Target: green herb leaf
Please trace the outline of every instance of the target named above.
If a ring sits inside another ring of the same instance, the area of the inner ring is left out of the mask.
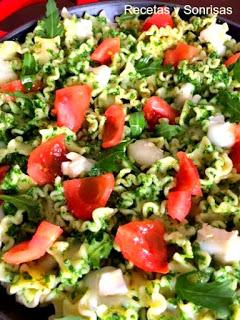
[[[233,79],[236,80],[240,81],[240,60],[239,58],[235,64],[234,64],[232,69],[233,73]]]
[[[166,122],[165,121],[161,121],[160,124],[156,125],[155,128],[155,133],[157,136],[161,136],[168,140],[170,140],[174,137],[183,134],[184,130],[183,128],[178,125],[170,125]]]
[[[131,135],[134,137],[136,137],[140,135],[146,127],[147,125],[146,120],[145,120],[143,112],[135,112],[131,114],[129,119],[129,123],[131,131]]]
[[[178,296],[182,299],[193,303],[200,306],[216,311],[219,315],[224,316],[228,315],[230,310],[230,306],[233,302],[233,300],[235,293],[231,288],[231,281],[217,282],[215,281],[207,283],[203,283],[202,279],[206,274],[202,272],[194,271],[180,275],[177,279],[176,286],[176,292]]]
[[[0,195],[0,199],[15,206],[18,209],[23,210],[27,212],[32,215],[38,215],[39,211],[39,205],[31,196],[27,195]]]
[[[46,7],[46,17],[43,21],[44,32],[46,37],[49,38],[53,38],[59,35],[62,35],[63,31],[63,27],[60,21],[59,13],[55,2],[54,0],[48,0]]]
[[[239,122],[240,120],[240,93],[234,92],[234,93],[226,91],[220,91],[220,92],[217,97],[217,99],[218,103],[222,106],[224,115],[229,117],[232,122]]]
[[[22,68],[22,74],[25,75],[31,75],[36,74],[39,70],[39,66],[33,55],[30,53],[28,52],[24,54]]]
[[[27,91],[32,90],[30,89],[34,86],[33,85],[35,79],[35,75],[22,75],[21,77],[20,75],[21,82]]]
[[[100,263],[102,259],[104,259],[108,258],[113,246],[113,243],[111,237],[106,233],[104,233],[102,239],[100,240],[92,239],[87,250],[88,252],[88,257],[90,264],[92,268],[96,269],[100,267]]]
[[[126,150],[127,146],[132,142],[130,141],[127,141],[123,142],[117,146],[110,149],[106,151],[103,151],[100,156],[100,160],[96,163],[90,171],[88,175],[93,176],[99,175],[103,173],[110,172],[118,172],[121,168],[124,160],[129,161],[127,157],[126,156]]]
[[[163,66],[162,63],[162,59],[153,60],[151,57],[143,57],[135,64],[135,68],[137,72],[141,74],[142,76],[147,77],[155,74],[160,72],[161,71],[169,71],[173,68],[170,66]]]
[[[28,92],[32,87],[35,80],[35,75],[39,70],[39,66],[34,57],[31,53],[27,52],[26,54],[25,52],[23,59],[22,70],[20,78],[23,85]]]

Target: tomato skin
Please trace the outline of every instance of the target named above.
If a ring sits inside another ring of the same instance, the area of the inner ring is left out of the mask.
[[[64,231],[60,227],[52,224],[46,221],[42,221],[38,227],[36,231],[31,240],[23,242],[14,246],[4,254],[2,258],[5,262],[10,264],[17,265],[39,259],[40,258],[45,255],[46,252],[53,244],[62,233]]]
[[[10,166],[8,165],[3,165],[1,166],[0,167],[0,182],[2,182],[2,181],[6,175],[10,168]]]
[[[26,91],[21,81],[19,80],[14,80],[9,82],[1,84],[0,87],[0,92],[7,93],[14,93],[19,91],[23,93],[27,92]]]
[[[40,186],[53,183],[56,176],[62,175],[61,168],[61,163],[66,160],[66,155],[67,151],[64,140],[64,135],[60,135],[46,141],[33,150],[28,160],[27,171],[28,175]]]
[[[0,92],[7,93],[12,93],[19,92],[26,93],[26,90],[24,86],[21,81],[22,80],[14,80],[9,82],[1,84],[0,87]],[[31,88],[30,92],[36,92],[41,90],[43,86],[42,82],[36,80],[33,84],[32,88]]]
[[[75,132],[78,132],[81,127],[85,117],[86,113],[89,108],[91,97],[91,88],[87,85],[77,85],[68,87],[57,90],[56,91],[54,106],[54,111],[57,117],[57,125],[60,127],[64,126],[70,129]]]
[[[228,58],[224,63],[227,67],[231,65],[236,63],[240,57],[240,52],[239,52],[237,53],[236,53]]]
[[[237,141],[233,146],[231,149],[230,153],[229,155],[233,163],[233,167],[236,169],[237,173],[240,173],[240,141]]]
[[[162,223],[158,220],[147,220],[149,219],[141,221],[133,221],[127,224],[123,225],[118,228],[117,233],[115,239],[116,244],[118,245],[124,258],[132,263],[139,268],[147,272],[156,272],[164,274],[168,273],[167,252],[167,247],[164,238],[164,227]]]
[[[234,127],[234,133],[235,139],[235,143],[239,141],[240,141],[240,124],[235,124]]]
[[[91,60],[97,62],[101,64],[106,64],[110,63],[113,56],[120,51],[120,38],[116,37],[114,38],[108,38],[103,40],[100,44],[94,51],[90,56]]]
[[[106,118],[106,122],[103,131],[103,138],[102,147],[105,148],[109,148],[113,147],[117,145],[121,142],[123,135],[124,131],[125,115],[123,109],[120,105],[112,105],[106,110],[105,114]]]
[[[182,222],[189,213],[191,208],[191,192],[187,191],[170,191],[168,195],[167,206],[167,212],[170,217],[179,221],[180,222]]]
[[[172,28],[174,27],[174,23],[172,18],[169,12],[169,9],[165,7],[162,8],[168,10],[165,12],[158,13],[154,14],[150,17],[146,19],[143,25],[143,31],[146,31],[153,25],[157,26],[159,28],[169,26]]]
[[[177,44],[177,46],[173,49],[169,49],[165,51],[164,56],[164,60],[163,64],[166,65],[172,65],[175,67],[177,67],[180,61],[185,60],[191,61],[194,57],[198,55],[199,51],[197,48],[191,45],[189,45],[183,42],[181,42]]]
[[[148,123],[150,128],[153,129],[155,125],[160,121],[158,120],[162,118],[166,118],[168,119],[170,124],[174,124],[175,123],[175,119],[177,116],[177,111],[173,108],[164,100],[157,96],[151,96],[146,102],[143,108],[144,115],[146,120]]]
[[[0,166],[0,183],[2,182],[10,168],[10,166],[8,165],[2,165],[4,166]],[[3,194],[2,190],[0,190],[0,195]],[[1,201],[0,199],[0,206],[3,202],[2,199]]]
[[[200,183],[200,179],[198,171],[192,160],[188,158],[185,152],[177,152],[177,157],[179,161],[179,165],[180,167],[178,172],[176,176],[177,181],[177,185],[176,186],[175,191],[188,191],[193,195],[198,196],[202,196],[201,186]]]
[[[72,213],[74,217],[84,220],[88,220],[92,219],[92,212],[97,208],[105,206],[114,188],[114,177],[112,173],[108,173],[103,175],[94,177],[88,177],[79,179],[75,179],[64,181],[63,185],[64,187],[64,193],[67,203],[68,210]]]

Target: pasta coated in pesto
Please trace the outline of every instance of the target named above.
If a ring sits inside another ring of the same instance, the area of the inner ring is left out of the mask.
[[[187,22],[180,18],[178,8],[169,13],[170,24],[164,26],[152,25],[148,28],[143,27],[144,22],[136,14],[123,14],[110,23],[103,12],[96,16],[77,17],[64,10],[60,19],[53,2],[49,0],[45,19],[39,21],[33,31],[28,33],[23,43],[8,40],[0,44],[0,186],[3,202],[0,207],[0,241],[1,247],[0,280],[10,294],[15,294],[17,301],[30,308],[51,302],[56,312],[49,319],[131,320],[136,319],[160,320],[186,319],[240,319],[240,301],[239,288],[240,254],[236,252],[240,239],[240,130],[239,58],[231,64],[225,63],[240,51],[240,44],[227,34],[228,26],[218,24],[216,17],[193,17]],[[127,255],[117,238],[119,227],[136,222],[161,223],[164,231],[160,248],[155,253],[154,241],[141,238],[152,246],[139,264]],[[18,264],[8,263],[4,257],[6,252],[25,241],[30,241],[40,223],[45,220],[62,228],[63,234],[38,259]],[[145,261],[165,250],[168,272],[159,272],[145,267]],[[63,137],[64,147],[60,142],[46,155],[40,147],[57,137]],[[210,288],[214,303],[204,300],[204,287]],[[44,180],[34,179],[37,170],[44,172]],[[184,282],[191,295],[179,289],[179,282]],[[216,32],[218,43],[214,42],[209,34],[213,28]],[[177,53],[179,46],[190,51]],[[36,149],[41,159],[35,160]],[[59,104],[57,96],[64,95]],[[3,177],[1,169],[7,166]],[[73,187],[68,194],[67,185]],[[88,90],[90,98],[83,94]],[[78,120],[79,130],[74,126]]]

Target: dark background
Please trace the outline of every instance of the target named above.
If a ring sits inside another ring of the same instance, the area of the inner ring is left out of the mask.
[[[0,22],[0,30],[10,31],[18,27],[27,22],[40,17],[44,14],[45,10],[45,5],[39,4],[35,4],[20,10],[16,13],[2,22]],[[170,0],[169,2],[178,4],[182,4],[184,5],[188,4],[192,6],[208,6],[212,5],[218,7],[233,7],[233,14],[224,17],[239,23],[240,23],[240,0],[199,0],[201,1],[193,0]],[[75,5],[75,0],[57,0],[59,8],[64,6],[69,7]]]

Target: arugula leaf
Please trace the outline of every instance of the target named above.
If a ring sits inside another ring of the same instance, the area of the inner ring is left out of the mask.
[[[143,112],[135,112],[131,114],[129,119],[129,123],[131,131],[131,135],[134,137],[135,137],[139,136],[146,127],[147,125],[146,120],[145,120]]]
[[[220,92],[217,97],[217,100],[219,104],[223,107],[223,111],[224,115],[228,116],[232,122],[239,122],[240,120],[240,93],[234,92],[234,93],[223,90],[225,91],[220,91]]]
[[[234,64],[232,69],[233,73],[233,79],[236,80],[240,81],[240,60],[239,58],[235,64]]]
[[[170,125],[166,122],[165,121],[161,121],[160,124],[156,125],[155,128],[155,134],[159,136],[161,136],[167,139],[168,140],[170,140],[174,137],[183,134],[184,130],[183,128],[178,125]]]
[[[62,35],[63,31],[63,27],[60,21],[59,13],[55,2],[54,0],[48,0],[46,7],[46,16],[44,20],[43,21],[43,25],[45,37],[49,38],[53,38],[59,35]]]
[[[173,68],[170,66],[163,66],[162,63],[162,59],[153,60],[151,57],[143,57],[135,64],[135,68],[137,72],[141,74],[142,76],[147,77],[155,74],[161,71],[169,71]]]
[[[131,139],[130,141],[125,141],[120,144],[117,146],[105,151],[104,150],[100,156],[100,159],[92,168],[89,173],[90,176],[94,176],[99,175],[102,173],[111,172],[117,172],[121,169],[123,160],[124,161],[129,161],[126,155],[126,150],[127,146],[131,143]]]
[[[216,311],[219,315],[224,316],[228,315],[230,310],[230,306],[233,302],[233,299],[236,293],[231,288],[231,281],[218,282],[216,281],[205,283],[202,280],[205,275],[204,272],[197,271],[193,271],[181,275],[177,278],[176,285],[176,292],[179,297],[183,300],[189,301],[197,305]]]
[[[25,52],[23,59],[22,70],[20,78],[22,83],[25,88],[25,89],[29,91],[32,87],[35,80],[35,75],[39,70],[39,65],[32,54],[28,52],[26,54]]]
[[[39,66],[33,55],[30,53],[28,52],[24,54],[22,68],[22,73],[25,75],[32,75],[37,73],[39,69]]]
[[[39,204],[34,201],[32,197],[28,195],[0,195],[0,199],[15,206],[18,209],[23,210],[34,216],[34,215],[38,215],[39,211]]]

